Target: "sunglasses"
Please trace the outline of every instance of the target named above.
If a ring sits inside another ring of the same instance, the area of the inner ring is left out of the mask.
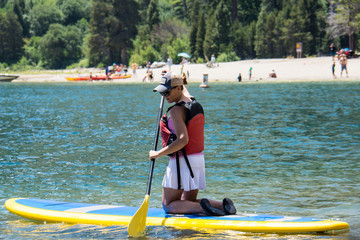
[[[161,95],[165,97],[168,97],[170,95],[171,91],[172,90],[176,88],[177,87],[175,87],[171,88],[172,89],[165,91],[167,92],[160,92]]]

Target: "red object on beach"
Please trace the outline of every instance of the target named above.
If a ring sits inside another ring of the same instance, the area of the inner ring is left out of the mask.
[[[97,76],[92,76],[91,80],[90,77],[91,76],[81,77],[66,77],[67,81],[90,81],[105,80],[122,79],[130,78],[133,76],[131,75],[120,75],[110,76],[108,79],[106,75],[99,75]]]

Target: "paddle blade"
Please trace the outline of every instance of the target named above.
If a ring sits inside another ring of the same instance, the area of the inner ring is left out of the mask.
[[[132,218],[128,226],[128,233],[130,237],[138,237],[143,236],[145,235],[146,221],[147,213],[149,205],[149,195],[146,195],[144,200],[142,204]]]

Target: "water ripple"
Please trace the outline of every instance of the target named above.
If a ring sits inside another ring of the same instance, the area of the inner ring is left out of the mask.
[[[199,195],[221,200],[225,196],[232,197],[240,212],[255,212],[324,218],[340,218],[350,223],[352,231],[343,237],[355,238],[360,236],[360,220],[358,216],[360,179],[359,175],[360,141],[360,84],[344,83],[243,84],[214,84],[208,89],[201,89],[196,85],[190,85],[190,90],[204,106],[206,117],[205,135],[207,176],[208,189]],[[19,84],[0,84],[0,183],[0,204],[10,197],[31,197],[105,204],[140,206],[145,194],[149,164],[147,154],[151,150],[160,96],[151,92],[153,85],[81,84]],[[126,227],[103,227],[99,226],[51,224],[45,225],[22,220],[6,211],[3,206],[0,210],[0,238],[72,239],[85,238],[127,238]],[[148,238],[181,239],[233,238],[240,239],[284,239],[282,235],[247,234],[235,232],[212,232],[156,227],[151,227],[148,234]],[[168,159],[164,158],[156,161],[150,207],[161,207],[161,182]],[[305,239],[323,239],[323,236],[311,235]],[[301,239],[305,236],[298,235],[290,238]]]

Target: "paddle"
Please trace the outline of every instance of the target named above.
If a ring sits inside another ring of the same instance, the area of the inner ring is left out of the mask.
[[[155,159],[151,159],[150,164],[149,174],[146,194],[143,203],[134,215],[130,221],[129,225],[128,226],[128,233],[130,237],[137,237],[145,235],[146,220],[149,203],[150,192],[154,167]],[[154,139],[153,150],[156,151],[157,149],[158,137],[159,139],[160,120],[162,115],[164,102],[164,97],[161,97],[160,106],[157,121],[157,125]]]

